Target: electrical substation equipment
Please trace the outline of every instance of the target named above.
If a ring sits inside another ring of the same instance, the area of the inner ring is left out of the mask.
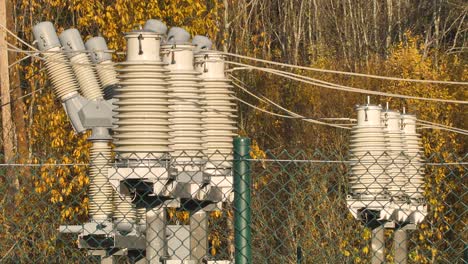
[[[406,230],[415,229],[423,220],[427,214],[426,204],[424,198],[424,177],[421,142],[419,136],[416,132],[416,116],[392,110],[388,106],[382,111],[381,105],[371,105],[368,98],[368,104],[361,106],[357,105],[357,125],[353,127],[351,132],[350,157],[351,166],[349,175],[350,191],[347,200],[348,207],[352,215],[372,229],[372,243],[371,247],[373,251],[372,263],[382,263],[384,259],[385,239],[384,228],[390,228],[395,229],[395,259],[400,263],[404,263],[407,258],[406,237]]]
[[[232,198],[232,143],[236,130],[236,105],[232,97],[232,88],[224,72],[224,56],[211,49],[212,43],[207,37],[196,36],[190,42],[190,34],[182,28],[174,27],[167,32],[167,26],[159,20],[149,19],[141,30],[136,30],[126,33],[126,60],[115,66],[104,37],[93,37],[84,43],[77,29],[67,29],[58,36],[51,22],[38,23],[33,29],[34,36],[43,55],[55,94],[59,97],[76,132],[93,131],[89,139],[93,143],[90,150],[89,221],[80,225],[60,225],[61,233],[78,233],[78,246],[87,249],[91,255],[100,255],[105,262],[116,255],[126,255],[132,263],[214,263],[207,258],[208,246],[208,224],[207,211],[222,208],[222,202]],[[168,225],[167,208],[190,211],[190,225]],[[114,146],[115,159],[112,154],[111,142]],[[229,261],[217,261],[215,263],[232,263]]]

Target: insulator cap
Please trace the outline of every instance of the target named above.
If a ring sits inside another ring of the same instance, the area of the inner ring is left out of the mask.
[[[145,31],[133,31],[125,34],[127,41],[127,62],[160,62],[160,46],[162,35],[153,32]]]
[[[83,51],[85,50],[85,46],[80,34],[78,30],[74,28],[73,28],[66,30],[60,34],[59,38],[61,43],[69,58],[73,57],[79,54],[80,53],[75,51]]]
[[[207,37],[205,36],[197,35],[193,37],[192,44],[196,45],[195,46],[195,48],[194,53],[196,54],[202,51],[207,51],[212,49],[212,45],[213,45],[212,41]]]
[[[38,46],[39,50],[43,51],[48,50],[52,48],[60,47],[61,46],[60,41],[58,37],[54,27],[52,23],[48,21],[47,21],[36,24],[33,28],[33,33],[34,37],[38,44],[36,45]]]
[[[189,43],[190,37],[190,33],[188,33],[185,29],[178,27],[173,27],[169,30],[168,34],[166,44],[180,44]]]
[[[214,80],[225,79],[225,56],[217,51],[202,51],[195,55],[195,69],[201,73],[201,78]]]
[[[166,24],[159,20],[155,19],[150,19],[148,20],[147,20],[143,28],[146,31],[148,31],[163,35],[165,35],[166,34],[168,29],[166,25]]]
[[[88,40],[85,44],[86,49],[89,51],[98,51],[96,52],[90,53],[90,56],[93,63],[100,63],[104,61],[108,61],[112,60],[112,55],[108,52],[103,52],[108,49],[108,47],[104,38],[102,37],[93,37]]]

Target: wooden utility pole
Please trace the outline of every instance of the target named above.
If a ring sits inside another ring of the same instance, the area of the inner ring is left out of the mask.
[[[11,107],[9,71],[8,66],[7,34],[7,33],[3,28],[0,31],[0,94],[1,102],[2,124],[3,153],[5,163],[13,162],[14,156],[14,134],[12,122]],[[0,24],[6,27],[7,23],[6,0],[0,0]],[[14,170],[8,169],[5,176],[7,181],[14,184],[10,186],[19,189],[19,183],[14,174]]]

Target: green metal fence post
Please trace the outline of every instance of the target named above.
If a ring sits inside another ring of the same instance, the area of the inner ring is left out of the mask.
[[[235,264],[252,264],[251,244],[251,192],[250,163],[251,162],[245,159],[250,159],[250,149],[251,141],[249,138],[241,137],[234,138],[234,164],[233,168],[234,174],[234,217],[235,225],[234,229],[235,237]]]

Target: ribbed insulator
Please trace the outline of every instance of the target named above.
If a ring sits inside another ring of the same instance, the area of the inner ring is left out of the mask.
[[[69,60],[63,53],[59,53],[62,51],[60,47],[54,47],[56,48],[49,49],[50,53],[45,52],[43,55],[45,59],[45,63],[48,75],[51,81],[54,92],[62,101],[68,97],[72,94],[76,94],[78,92],[79,88],[72,70],[69,64]]]
[[[422,154],[423,152],[420,136],[416,131],[416,118],[414,115],[404,114],[402,116],[402,124],[403,128],[402,130],[404,138],[405,148],[408,160],[408,164],[405,168],[405,173],[407,178],[406,191],[407,195],[411,198],[416,199],[423,198],[424,190],[424,174]]]
[[[224,56],[216,52],[204,52],[195,56],[195,66],[197,71],[201,73],[202,85],[201,89],[203,98],[202,103],[204,107],[203,118],[202,118],[204,133],[203,139],[204,143],[205,153],[208,158],[207,168],[207,172],[214,175],[223,175],[232,167],[233,139],[236,135],[237,128],[236,125],[236,104],[234,101],[232,87],[229,80],[225,77],[224,70]]]
[[[104,97],[107,98],[112,98],[113,91],[112,90],[118,85],[119,81],[117,78],[117,73],[115,69],[112,61],[108,60],[100,63],[96,66],[96,70],[104,90]]]
[[[166,74],[168,70],[164,68],[164,64],[160,61],[159,50],[161,35],[148,32],[131,32],[126,34],[127,42],[127,61],[120,64],[119,77],[121,86],[116,89],[117,95],[113,97],[119,100],[113,104],[117,106],[115,110],[117,119],[114,137],[116,146],[115,150],[120,158],[137,159],[145,159],[162,157],[170,151],[169,144],[169,107],[167,81],[168,76]]]
[[[351,171],[349,180],[352,194],[363,198],[373,199],[386,195],[390,179],[386,170],[388,166],[388,157],[386,153],[386,142],[383,128],[380,117],[381,107],[374,105],[357,106],[358,118],[358,124],[352,128],[351,135],[351,143],[350,147],[351,161]]]
[[[72,67],[77,79],[82,93],[84,97],[90,100],[94,100],[103,99],[103,94],[100,87],[97,76],[92,66],[90,59],[86,53],[79,53],[69,59],[72,64]]]
[[[110,217],[113,209],[112,198],[112,188],[107,177],[108,168],[110,167],[109,162],[111,158],[111,147],[109,146],[108,141],[93,141],[90,151],[90,161],[91,163],[89,177],[89,213],[92,219],[97,220],[104,220]]]
[[[113,213],[113,217],[117,226],[117,229],[121,231],[130,231],[135,223],[136,217],[136,210],[134,206],[131,201],[131,197],[127,196],[120,196],[118,192],[114,190],[113,195],[113,200],[114,206]]]
[[[96,64],[96,71],[103,89],[104,97],[107,100],[113,98],[113,90],[118,83],[117,75],[112,61],[112,57],[111,53],[107,52],[108,48],[107,44],[104,38],[99,36],[88,39],[85,44],[86,49],[92,52],[89,55],[92,62]]]
[[[136,214],[137,220],[139,225],[142,226],[146,225],[146,208],[137,208],[136,210]]]
[[[172,150],[171,155],[174,159],[175,163],[182,166],[175,166],[178,168],[185,169],[184,163],[189,162],[192,164],[200,162],[203,155],[203,139],[202,114],[201,97],[199,73],[194,70],[193,61],[193,52],[194,46],[189,44],[181,45],[168,45],[163,47],[162,53],[164,62],[167,63],[168,74],[170,111],[170,146]]]
[[[405,149],[401,127],[401,115],[397,112],[388,110],[383,112],[382,113],[382,120],[384,127],[385,138],[387,143],[387,152],[389,159],[389,165],[387,169],[391,181],[388,188],[393,197],[402,197],[405,193],[405,186],[407,182],[407,179],[405,175],[405,167],[408,162],[404,153]]]

